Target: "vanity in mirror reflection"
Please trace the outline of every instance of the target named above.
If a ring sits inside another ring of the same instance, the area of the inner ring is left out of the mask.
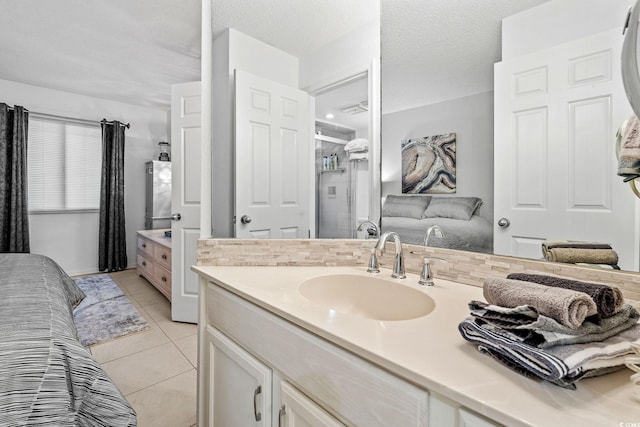
[[[430,237],[429,245],[540,259],[544,259],[541,245],[548,241],[572,241],[609,244],[618,257],[617,263],[622,269],[638,271],[639,247],[638,212],[635,198],[617,174],[615,147],[617,129],[632,113],[623,88],[620,66],[623,21],[629,5],[625,0],[565,0],[492,1],[488,4],[381,0],[382,69],[382,230],[400,227],[398,197],[410,205],[405,211],[403,240],[424,240],[426,229],[442,220],[456,221],[468,227],[471,219],[486,226],[476,227],[464,237],[445,239]],[[415,203],[410,202],[402,178],[418,162],[430,163],[416,155],[412,164],[400,155],[403,141],[455,133],[455,191],[425,194],[441,205],[429,211],[428,202],[420,213]],[[462,201],[480,199],[480,203],[461,210]],[[449,232],[441,224],[445,237],[463,229],[452,225]],[[483,245],[463,247],[479,235]]]

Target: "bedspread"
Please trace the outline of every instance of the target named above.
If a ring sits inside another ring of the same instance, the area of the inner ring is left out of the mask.
[[[119,390],[87,350],[79,343],[73,317],[73,306],[83,296],[71,278],[52,260],[44,256],[25,254],[0,254],[0,426],[136,426],[136,414]]]

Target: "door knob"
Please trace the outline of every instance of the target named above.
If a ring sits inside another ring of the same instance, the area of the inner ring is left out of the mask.
[[[510,223],[510,221],[506,218],[500,218],[497,223],[499,227],[505,228],[509,227]]]
[[[251,223],[252,219],[247,215],[243,215],[241,218],[241,223],[243,224],[247,224]]]
[[[180,221],[181,219],[181,215],[180,213],[176,213],[171,215],[171,219],[175,221]]]

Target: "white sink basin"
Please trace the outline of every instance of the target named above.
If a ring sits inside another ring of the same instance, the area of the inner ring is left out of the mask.
[[[299,285],[299,292],[305,297],[313,302],[340,313],[359,316],[371,319],[387,321],[396,320],[408,320],[424,316],[432,312],[435,307],[435,302],[431,297],[420,291],[386,279],[370,276],[365,276],[353,274],[333,274],[314,277],[303,282]]]

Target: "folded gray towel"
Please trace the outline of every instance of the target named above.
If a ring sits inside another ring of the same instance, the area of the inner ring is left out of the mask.
[[[491,304],[506,307],[515,307],[523,305],[527,305],[536,309],[538,313],[545,315],[572,329],[578,328],[588,316],[597,314],[596,304],[590,296],[585,293],[557,287],[546,286],[524,281],[499,278],[489,278],[484,281],[483,294],[486,300]]]
[[[478,345],[479,350],[489,354],[516,371],[529,377],[534,376],[562,386],[571,386],[575,387],[574,383],[581,378],[607,373],[618,368],[624,367],[624,360],[628,355],[633,353],[631,343],[640,343],[640,324],[636,323],[631,327],[601,342],[595,342],[582,344],[558,345],[545,349],[534,347],[513,339],[505,331],[487,329],[478,323],[474,318],[470,317],[460,323],[458,329],[465,340]]]
[[[617,174],[623,177],[624,183],[640,176],[640,123],[637,117],[634,115],[624,122],[617,134],[616,149],[616,153],[618,160],[618,169]]]
[[[596,304],[598,315],[602,317],[610,317],[620,310],[624,302],[624,298],[622,292],[616,287],[588,282],[583,282],[557,276],[521,273],[512,273],[507,276],[507,279],[517,280],[535,283],[547,286],[573,290],[583,292],[589,295]]]
[[[469,305],[472,314],[478,323],[489,329],[498,328],[510,334],[514,340],[520,341],[538,348],[547,348],[557,345],[575,344],[602,341],[631,327],[638,321],[640,315],[634,307],[626,303],[618,313],[597,323],[587,320],[579,327],[575,329],[569,328],[546,316],[538,314],[535,309],[525,306],[509,308],[487,304],[479,301],[472,301]]]

